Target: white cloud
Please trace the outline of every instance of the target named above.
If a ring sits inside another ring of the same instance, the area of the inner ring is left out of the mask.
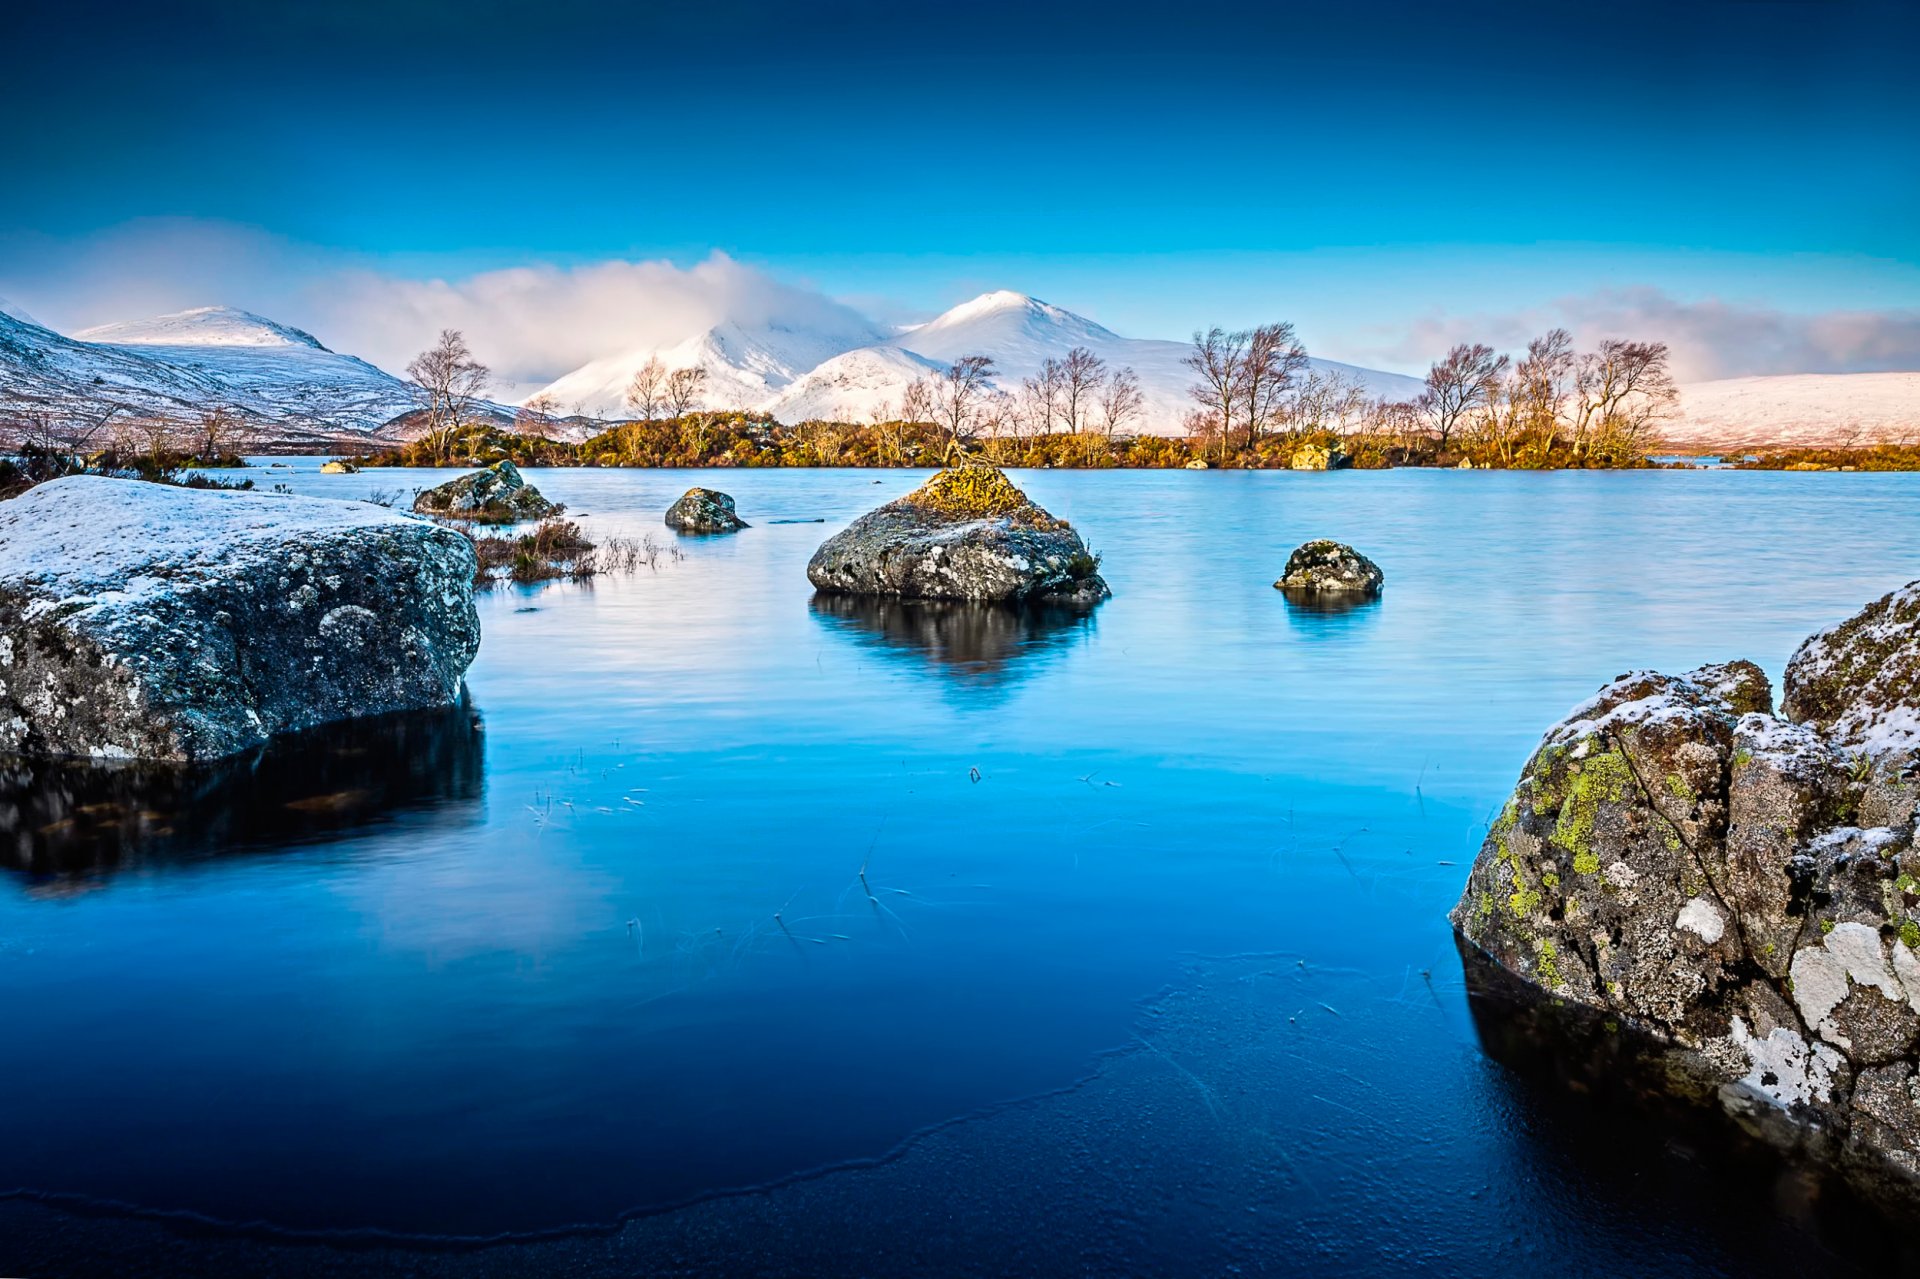
[[[1523,348],[1529,338],[1555,326],[1568,328],[1579,345],[1591,345],[1606,337],[1664,341],[1672,348],[1675,373],[1683,381],[1781,373],[1818,373],[1920,370],[1920,311],[1839,311],[1796,313],[1756,304],[1716,300],[1682,301],[1649,286],[1562,298],[1521,312],[1471,315],[1431,314],[1416,321],[1400,336],[1375,346],[1371,357],[1410,366],[1428,363],[1456,341],[1481,341],[1510,352]]]

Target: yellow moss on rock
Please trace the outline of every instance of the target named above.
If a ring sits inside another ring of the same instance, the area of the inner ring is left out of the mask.
[[[1052,520],[1031,503],[1030,499],[999,470],[991,466],[965,465],[940,471],[903,500],[912,504],[954,519],[969,520],[1009,517],[1022,517],[1054,526],[1063,526],[1065,522]]]

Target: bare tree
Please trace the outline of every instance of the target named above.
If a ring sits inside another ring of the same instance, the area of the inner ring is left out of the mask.
[[[908,386],[903,394],[900,417],[905,422],[915,424],[932,424],[936,414],[933,382],[925,378],[918,378]]]
[[[1669,352],[1666,344],[1607,339],[1601,342],[1599,350],[1581,357],[1574,379],[1575,402],[1573,444],[1574,464],[1587,462],[1597,440],[1605,439],[1610,451],[1631,451],[1645,445],[1653,423],[1665,417],[1677,402],[1678,392],[1668,368]]]
[[[1292,430],[1328,429],[1344,436],[1366,413],[1369,402],[1359,378],[1336,369],[1309,368],[1293,389],[1283,413],[1283,418]]]
[[[960,452],[962,444],[977,434],[994,393],[991,380],[994,370],[992,358],[982,355],[968,355],[958,358],[931,385],[931,401],[934,422],[947,434],[946,457],[950,461]]]
[[[485,393],[491,377],[489,368],[475,359],[459,330],[443,329],[435,345],[414,358],[405,369],[415,387],[427,415],[425,436],[438,465],[450,460],[452,439]]]
[[[664,381],[663,402],[671,418],[681,418],[698,406],[709,374],[705,368],[696,366],[673,370]]]
[[[1244,358],[1245,372],[1242,379],[1243,405],[1242,416],[1247,428],[1247,443],[1249,448],[1282,417],[1288,404],[1289,392],[1309,361],[1305,348],[1298,342],[1292,323],[1283,322],[1258,327],[1248,334]]]
[[[239,414],[229,406],[218,402],[200,406],[197,412],[193,448],[194,455],[205,464],[217,463],[227,453],[238,425]]]
[[[530,398],[517,409],[515,415],[515,429],[518,434],[545,437],[553,430],[560,407],[556,397],[544,391]]]
[[[1196,433],[1218,431],[1223,455],[1228,446],[1243,392],[1246,348],[1250,335],[1245,332],[1228,333],[1217,326],[1203,332],[1195,331],[1192,341],[1192,351],[1181,361],[1196,374],[1196,381],[1189,389],[1190,396],[1200,407],[1200,413],[1189,419],[1189,428]]]
[[[1105,361],[1088,348],[1081,346],[1070,350],[1059,368],[1060,388],[1059,402],[1061,416],[1069,433],[1078,434],[1090,424],[1098,392],[1105,375]]]
[[[1049,434],[1057,417],[1062,378],[1062,367],[1059,361],[1048,356],[1043,362],[1035,375],[1021,381],[1021,409],[1024,420],[1035,434]]]
[[[1110,447],[1117,433],[1123,431],[1130,422],[1138,418],[1144,410],[1144,398],[1138,377],[1132,368],[1124,366],[1114,369],[1100,389],[1098,396],[1099,419]]]
[[[632,377],[625,392],[624,401],[628,412],[640,420],[651,421],[662,404],[668,378],[666,368],[657,355],[652,355]]]
[[[1203,409],[1211,429],[1219,430],[1223,451],[1229,445],[1237,422],[1243,431],[1248,449],[1283,415],[1290,389],[1309,360],[1290,323],[1280,322],[1229,334],[1217,328],[1193,335],[1193,349],[1183,362],[1199,377],[1189,393]]]
[[[1499,389],[1509,363],[1508,357],[1496,354],[1489,345],[1461,343],[1452,347],[1444,358],[1432,365],[1425,379],[1425,389],[1417,403],[1430,421],[1440,450],[1444,451],[1464,418],[1487,407]]]

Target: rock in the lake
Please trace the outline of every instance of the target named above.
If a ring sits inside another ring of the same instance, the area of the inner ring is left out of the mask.
[[[725,533],[749,527],[736,513],[735,502],[731,495],[698,486],[690,489],[669,508],[665,515],[665,523],[676,530],[694,533]]]
[[[338,459],[325,462],[320,468],[321,474],[353,474],[358,472],[359,468],[353,463]]]
[[[1351,458],[1337,446],[1308,443],[1296,449],[1290,460],[1290,469],[1305,471],[1321,471],[1341,469],[1351,466]]]
[[[1105,598],[1111,593],[1098,571],[1098,561],[1072,527],[1036,506],[995,467],[968,465],[940,471],[914,492],[869,512],[823,544],[809,562],[808,577],[819,590],[849,594],[1086,606]]]
[[[1804,644],[1788,669],[1785,718],[1773,714],[1766,676],[1749,662],[1708,667],[1677,677],[1642,671],[1620,677],[1548,732],[1488,835],[1452,920],[1466,941],[1545,996],[1590,1009],[1663,1046],[1675,1088],[1714,1098],[1756,1133],[1812,1152],[1872,1192],[1912,1201],[1920,1191],[1920,851],[1914,848],[1916,797],[1920,584],[1911,585]]]
[[[413,504],[416,512],[448,518],[486,523],[509,523],[541,519],[559,513],[562,508],[544,498],[537,489],[527,483],[511,461],[503,460],[490,466],[420,493]]]
[[[1291,596],[1306,598],[1325,596],[1353,599],[1366,599],[1379,595],[1384,583],[1384,576],[1378,565],[1349,546],[1329,539],[1318,539],[1304,544],[1290,554],[1283,577],[1273,585]]]
[[[371,504],[234,491],[200,490],[83,475],[43,484],[0,507],[0,754],[180,760],[216,759],[257,745],[278,734],[352,717],[454,704],[480,639],[472,592],[476,553],[460,533]]]

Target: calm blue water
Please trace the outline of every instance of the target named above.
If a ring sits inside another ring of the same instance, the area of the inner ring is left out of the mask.
[[[565,472],[528,473],[591,528],[680,548],[634,576],[485,595],[470,715],[414,730],[398,751],[363,742],[161,801],[111,858],[73,849],[62,830],[19,838],[0,896],[0,1185],[305,1230],[482,1236],[598,1222],[889,1152],[929,1126],[1088,1080],[1143,1079],[1100,1128],[1167,1153],[1199,1142],[1220,1183],[1202,1195],[1167,1186],[1140,1255],[1222,1237],[1208,1222],[1262,1211],[1261,1243],[1370,1267],[1403,1254],[1342,1251],[1338,1240],[1404,1238],[1429,1261],[1579,1255],[1614,1266],[1654,1238],[1679,1267],[1737,1268],[1742,1248],[1802,1246],[1775,1204],[1705,1214],[1607,1169],[1606,1143],[1551,1122],[1479,1048],[1446,920],[1488,821],[1544,727],[1623,669],[1752,657],[1776,675],[1801,637],[1920,573],[1920,508],[1911,476],[1735,473],[1028,473],[1018,480],[1101,552],[1116,597],[1086,619],[816,605],[803,564],[829,531],[922,478],[898,472]],[[1385,568],[1385,600],[1345,614],[1299,613],[1271,588],[1291,547],[1315,535],[1352,541]],[[731,491],[753,528],[730,539],[675,539],[658,514],[695,482]],[[257,477],[323,496],[413,489],[445,475],[389,471],[328,478],[307,462]]]

